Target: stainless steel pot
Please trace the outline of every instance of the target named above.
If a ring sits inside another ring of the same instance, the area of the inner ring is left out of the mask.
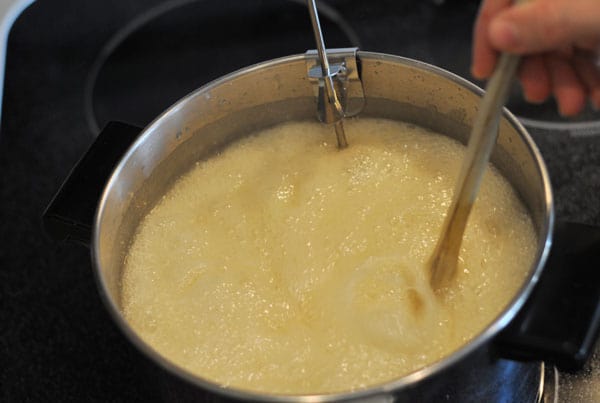
[[[196,161],[207,158],[233,141],[254,131],[285,121],[315,119],[317,106],[314,83],[307,77],[307,69],[316,56],[307,54],[287,57],[249,67],[212,82],[182,99],[145,128],[114,169],[97,205],[90,246],[100,293],[114,319],[133,344],[180,382],[185,395],[209,393],[220,398],[271,401],[316,401],[359,400],[433,401],[438,399],[488,401],[511,396],[497,386],[509,378],[516,381],[529,379],[528,393],[536,394],[540,363],[519,363],[498,359],[495,340],[522,308],[541,275],[550,249],[554,217],[551,186],[543,160],[528,133],[509,112],[505,111],[500,126],[499,139],[491,160],[512,184],[531,213],[538,238],[536,257],[531,267],[523,267],[529,274],[510,303],[495,320],[469,343],[442,360],[407,376],[362,391],[325,395],[303,396],[282,396],[251,393],[221,386],[191,374],[160,355],[142,340],[128,324],[120,310],[120,282],[123,260],[134,232],[141,219],[163,194],[173,181],[193,166]],[[430,128],[466,143],[470,124],[478,107],[481,90],[457,76],[433,66],[400,57],[359,51],[359,68],[365,95],[365,104],[360,116],[381,117],[412,122]],[[51,206],[45,215],[51,219],[57,215]],[[351,91],[348,102],[360,102]],[[521,397],[524,389],[518,389],[516,397]]]

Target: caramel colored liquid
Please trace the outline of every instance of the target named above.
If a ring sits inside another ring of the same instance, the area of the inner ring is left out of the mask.
[[[338,150],[329,128],[317,123],[287,123],[238,142],[216,157],[201,163],[179,180],[142,222],[127,257],[123,280],[123,307],[126,318],[147,343],[170,360],[201,377],[228,386],[256,391],[299,394],[349,391],[396,379],[445,357],[479,333],[506,307],[521,285],[535,256],[536,238],[530,218],[508,182],[491,167],[486,174],[464,236],[458,271],[451,291],[440,299],[432,293],[425,264],[435,245],[447,209],[465,148],[450,139],[415,126],[386,120],[361,119],[345,122],[350,148]]]

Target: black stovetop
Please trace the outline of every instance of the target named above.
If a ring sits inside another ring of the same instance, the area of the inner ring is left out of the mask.
[[[41,214],[70,169],[93,140],[98,128],[111,120],[121,120],[142,126],[181,96],[212,79],[252,63],[313,48],[308,18],[299,2],[276,0],[184,1],[134,0],[38,0],[18,18],[9,36],[0,143],[0,363],[0,401],[160,401],[156,385],[147,382],[143,369],[145,362],[112,323],[99,298],[93,278],[88,250],[84,247],[53,241],[41,229]],[[388,0],[340,0],[323,2],[331,7],[322,10],[328,44],[332,47],[359,45],[362,49],[402,55],[431,63],[468,77],[470,32],[477,6],[476,1],[430,1]],[[550,170],[556,198],[557,218],[600,225],[600,130],[576,137],[565,131],[531,130]]]

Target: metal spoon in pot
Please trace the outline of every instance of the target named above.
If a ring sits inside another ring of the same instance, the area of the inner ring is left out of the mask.
[[[454,277],[458,263],[458,257],[466,224],[472,207],[475,200],[492,151],[498,136],[498,127],[502,109],[507,97],[512,80],[520,60],[520,56],[509,54],[502,54],[493,75],[489,81],[473,126],[471,132],[467,148],[467,153],[463,162],[451,205],[442,228],[441,234],[433,254],[428,263],[430,271],[430,283],[433,289],[437,291],[445,287]]]

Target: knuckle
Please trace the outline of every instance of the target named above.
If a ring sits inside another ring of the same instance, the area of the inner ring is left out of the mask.
[[[564,46],[568,44],[569,40],[568,36],[569,32],[569,28],[572,21],[569,21],[568,14],[563,12],[561,8],[557,6],[550,1],[540,1],[538,11],[543,18],[537,18],[538,26],[537,39],[544,44],[553,47]]]

